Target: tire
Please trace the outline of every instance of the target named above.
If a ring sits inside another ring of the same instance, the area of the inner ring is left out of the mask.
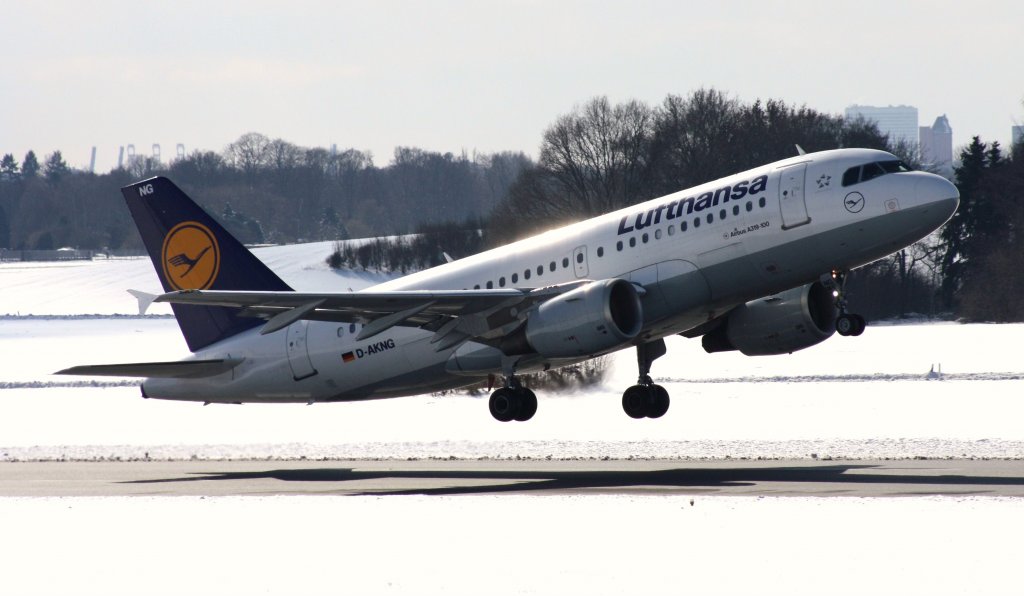
[[[670,397],[666,389],[659,385],[651,385],[649,388],[651,397],[647,414],[647,417],[654,419],[662,417],[668,411],[670,404]]]
[[[835,324],[836,332],[842,336],[848,336],[852,335],[856,328],[856,323],[853,316],[844,314],[837,317]]]
[[[628,416],[635,419],[639,419],[647,417],[649,396],[648,388],[641,385],[635,385],[630,387],[623,393],[622,404],[623,409]]]
[[[866,322],[863,316],[859,315],[850,315],[854,320],[855,325],[853,330],[851,333],[852,336],[859,336],[865,331],[866,327]]]
[[[514,417],[515,421],[526,421],[531,419],[536,413],[538,404],[536,394],[528,388],[523,387],[518,390],[518,396],[520,400],[518,411]]]
[[[500,388],[492,393],[489,400],[489,407],[491,415],[497,420],[501,422],[507,422],[512,421],[519,409],[519,403],[521,402],[513,391],[507,388]]]

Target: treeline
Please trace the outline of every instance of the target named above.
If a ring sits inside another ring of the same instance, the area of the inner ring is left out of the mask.
[[[893,151],[912,162],[916,161],[909,147],[892,146],[874,123],[821,113],[806,107],[796,107],[774,99],[744,104],[715,89],[701,89],[687,96],[669,95],[656,107],[635,100],[616,104],[600,96],[558,118],[543,133],[538,162],[524,169],[491,216],[491,245],[496,245],[552,227],[604,213],[795,155],[797,143],[808,152],[847,147],[877,148]]]
[[[246,133],[222,152],[199,151],[168,164],[140,156],[121,168],[100,176],[69,169],[57,151],[41,165],[32,151],[20,162],[11,154],[4,155],[0,167],[0,248],[30,249],[68,246],[86,249],[137,247],[142,245],[120,197],[119,187],[153,175],[167,175],[247,243],[323,240],[408,233],[421,224],[444,222],[452,218],[483,217],[507,194],[507,189],[530,160],[524,154],[511,152],[482,155],[440,153],[405,147],[397,148],[388,166],[375,167],[371,154],[353,149],[331,151],[321,148],[305,148],[256,133]]]
[[[484,248],[482,231],[483,221],[479,219],[468,219],[461,223],[449,222],[438,224],[420,224],[412,235],[404,236],[376,238],[365,241],[341,242],[336,243],[334,252],[327,258],[328,265],[336,269],[380,270],[403,274],[436,266],[446,262],[445,254],[455,260],[481,252]]]

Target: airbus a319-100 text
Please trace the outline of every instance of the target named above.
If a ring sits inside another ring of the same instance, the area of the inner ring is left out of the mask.
[[[144,397],[217,403],[268,402],[331,402],[407,396],[466,386],[490,377],[503,379],[489,399],[490,412],[498,421],[529,420],[537,410],[537,395],[518,381],[517,374],[566,366],[626,348],[637,350],[638,383],[624,390],[622,406],[632,418],[660,417],[669,409],[669,393],[650,379],[651,364],[666,351],[665,336],[701,337],[706,352],[736,350],[751,356],[789,353],[818,344],[836,333],[855,336],[864,331],[864,318],[848,312],[843,288],[847,273],[924,238],[952,216],[960,200],[955,186],[940,176],[908,169],[892,154],[876,150],[844,149],[799,155],[355,292],[307,293],[293,290],[166,178],[156,177],[121,189],[166,293],[154,300],[170,303],[192,355],[182,361],[78,366],[60,373],[141,377]]]

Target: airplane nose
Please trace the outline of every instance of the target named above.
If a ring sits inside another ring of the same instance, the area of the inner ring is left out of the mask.
[[[923,173],[915,185],[915,195],[919,204],[929,205],[933,208],[928,210],[942,215],[944,221],[953,215],[959,204],[959,192],[955,185],[941,176]]]

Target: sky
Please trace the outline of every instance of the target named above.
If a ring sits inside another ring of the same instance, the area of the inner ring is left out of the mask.
[[[220,151],[244,133],[254,131],[302,145],[370,150],[377,165],[387,165],[397,145],[452,153],[515,150],[536,156],[544,130],[560,115],[596,96],[658,104],[669,94],[681,95],[712,86],[743,102],[772,98],[838,115],[850,104],[917,106],[922,126],[947,113],[957,147],[975,135],[1009,144],[1011,125],[1024,123],[1024,81],[1019,26],[1024,20],[1024,4],[1011,0],[977,3],[934,1],[790,2],[740,1],[707,2],[459,1],[403,2],[129,1],[5,2],[0,10],[0,154],[11,153],[20,161],[29,148],[41,157],[59,149],[72,167],[88,167],[91,147],[97,147],[97,172],[116,166],[119,147],[133,144],[139,154],[151,154],[153,144],[160,144],[165,161],[177,148]]]

